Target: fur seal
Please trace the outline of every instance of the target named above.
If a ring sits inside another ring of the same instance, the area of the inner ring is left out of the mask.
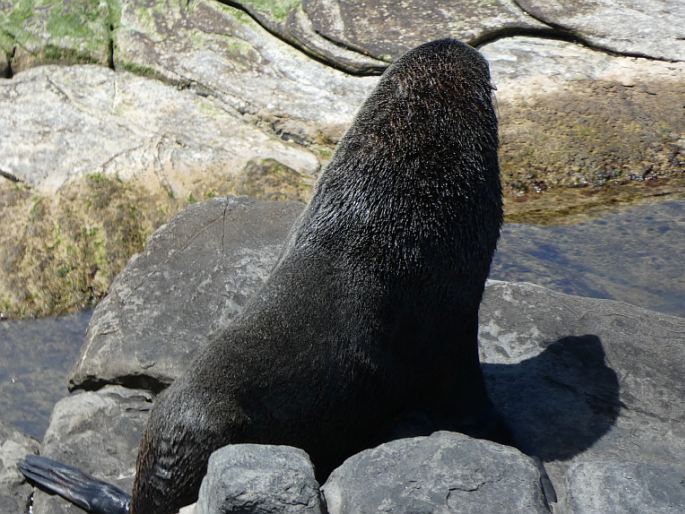
[[[211,452],[227,444],[244,442],[292,445],[308,451],[321,479],[347,457],[367,447],[396,436],[429,433],[437,429],[454,430],[507,443],[511,438],[488,398],[480,366],[477,347],[478,311],[502,221],[502,203],[497,152],[498,138],[488,63],[475,49],[453,39],[430,42],[410,51],[388,68],[337,147],[335,154],[316,184],[313,197],[291,231],[281,257],[266,282],[237,319],[199,354],[185,374],[158,396],[140,446],[130,509],[131,514],[167,514],[195,501]],[[127,512],[126,498],[117,498],[118,512]]]

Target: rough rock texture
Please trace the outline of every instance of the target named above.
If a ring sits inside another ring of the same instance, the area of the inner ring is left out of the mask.
[[[193,205],[157,231],[148,242],[144,253],[135,257],[113,284],[109,294],[98,306],[93,315],[81,354],[72,371],[70,387],[93,387],[105,382],[146,385],[155,391],[168,384],[182,372],[196,350],[205,344],[209,335],[229,323],[264,280],[275,262],[289,228],[302,209],[302,204],[291,202],[264,202],[242,198],[228,197]]]
[[[256,514],[321,514],[322,510],[319,486],[315,478],[313,466],[307,454],[300,449],[284,446],[241,444],[227,446],[216,451],[211,455],[206,476],[202,483],[197,504],[195,510],[195,514],[219,514],[233,512]]]
[[[80,469],[116,485],[122,489],[130,491],[133,483],[135,460],[140,440],[151,404],[151,395],[145,391],[129,389],[117,386],[108,386],[98,391],[73,395],[58,402],[53,412],[49,428],[42,443],[40,453]],[[58,497],[35,491],[33,514],[78,514],[84,512]]]
[[[265,125],[286,139],[316,143],[336,141],[350,122],[355,111],[378,80],[373,77],[353,77],[313,60],[291,46],[274,37],[243,11],[210,0],[200,0],[189,3],[179,0],[168,0],[152,5],[142,1],[127,2],[122,7],[121,25],[116,32],[115,66],[158,77],[221,99],[229,108],[253,118],[256,123]]]
[[[221,102],[172,87],[154,80],[97,66],[64,67],[50,66],[28,70],[8,80],[0,79],[0,109],[4,113],[0,120],[0,170],[42,191],[54,192],[68,180],[99,172],[125,180],[142,175],[162,182],[172,195],[184,196],[193,182],[208,175],[234,177],[251,158],[272,158],[304,174],[313,175],[319,168],[317,157],[302,148],[290,145],[256,128],[233,113],[228,113]]]
[[[499,0],[488,2],[465,0],[406,2],[398,3],[392,0],[369,0],[362,2],[339,0],[304,0],[305,10],[312,20],[315,31],[335,42],[381,60],[392,61],[410,49],[424,42],[445,37],[454,37],[474,45],[497,34],[518,30],[545,29],[550,28],[526,14],[511,0]]]
[[[302,0],[283,0],[279,1],[247,0],[231,1],[225,0],[223,3],[242,8],[269,31],[288,43],[331,66],[353,74],[380,74],[387,66],[386,62],[362,54],[339,45],[324,37],[315,30],[311,20],[304,10]]]
[[[598,47],[619,53],[648,56],[654,58],[685,61],[685,40],[681,20],[685,19],[685,4],[680,0],[661,0],[656,2],[639,0],[559,0],[552,2],[544,0],[517,0],[517,4],[531,15],[544,23],[567,30]]]
[[[30,438],[13,428],[0,421],[0,512],[7,513],[19,513],[25,511],[32,489],[26,482],[16,466],[16,462],[27,454],[37,453],[39,444],[36,440]]]
[[[111,56],[111,27],[118,17],[115,1],[101,0],[73,0],[66,2],[55,0],[17,0],[0,2],[0,54],[12,55],[12,68],[15,73],[24,69],[46,63],[57,63],[68,64],[89,62],[106,66],[110,64]]]
[[[681,467],[613,461],[595,461],[571,465],[567,479],[570,496],[568,509],[575,514],[591,514],[600,513],[612,514],[633,513],[674,514],[685,512],[685,468]]]
[[[569,464],[603,459],[680,466],[685,455],[685,357],[685,319],[665,315],[613,301],[569,296],[530,284],[494,283],[487,287],[481,311],[480,342],[483,367],[493,400],[512,427],[518,440],[529,453],[537,455],[544,461],[562,500],[565,494],[564,477]]]
[[[610,183],[648,182],[647,188],[673,178],[683,178],[685,170],[685,119],[681,112],[682,99],[685,95],[685,63],[670,63],[609,55],[566,42],[523,37],[501,39],[480,49],[489,61],[497,92],[501,145],[500,156],[507,192],[531,200],[540,192],[559,186],[573,187],[600,186]]]
[[[395,514],[435,514],[491,512],[530,513],[547,513],[539,481],[540,475],[532,460],[513,448],[471,438],[457,433],[437,432],[430,436],[397,440],[360,453],[348,459],[333,472],[323,487],[329,514],[368,514],[378,512],[389,512]]]

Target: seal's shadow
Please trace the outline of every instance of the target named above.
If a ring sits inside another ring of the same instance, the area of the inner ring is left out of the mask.
[[[551,344],[539,355],[516,364],[483,364],[483,370],[492,400],[511,427],[518,446],[531,455],[536,455],[544,461],[567,460],[589,448],[611,429],[617,419],[621,406],[619,395],[619,385],[616,373],[606,365],[604,352],[600,339],[595,335],[564,337]]]

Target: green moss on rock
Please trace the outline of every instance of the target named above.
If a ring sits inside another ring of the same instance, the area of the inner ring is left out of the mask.
[[[285,20],[290,12],[300,6],[303,0],[241,0],[239,3],[248,10],[252,12],[258,12],[261,14],[266,15],[277,21],[281,21]]]
[[[73,0],[66,2],[55,0],[18,0],[5,8],[0,14],[0,33],[5,35],[0,40],[0,49],[7,53],[11,47],[17,49],[13,58],[13,69],[18,71],[35,65],[49,63],[76,63],[91,62],[105,65],[109,64],[111,49],[111,28],[118,23],[120,12],[119,3],[115,0]]]

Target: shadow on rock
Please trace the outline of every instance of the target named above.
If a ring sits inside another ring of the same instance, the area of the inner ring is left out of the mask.
[[[544,461],[567,460],[589,448],[611,429],[617,418],[622,405],[619,399],[619,385],[616,373],[605,364],[605,353],[599,337],[592,335],[564,337],[551,344],[539,355],[516,364],[483,364],[483,369],[493,401],[509,423],[520,446],[529,454],[538,456]]]

